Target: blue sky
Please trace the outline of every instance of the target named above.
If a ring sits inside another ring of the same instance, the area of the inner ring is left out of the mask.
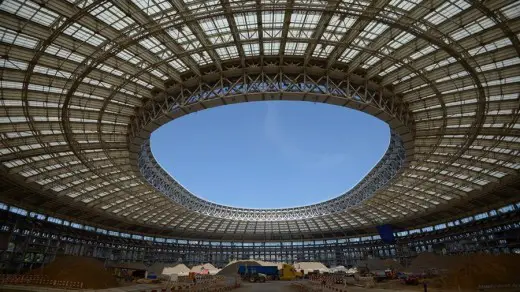
[[[331,105],[307,102],[270,101],[237,104],[213,108],[182,117],[162,126],[153,133],[151,141],[152,151],[158,162],[181,184],[197,196],[217,203],[239,207],[258,208],[278,208],[299,206],[323,201],[337,196],[354,186],[379,160],[387,149],[389,141],[389,128],[385,123],[371,116],[358,111]]]

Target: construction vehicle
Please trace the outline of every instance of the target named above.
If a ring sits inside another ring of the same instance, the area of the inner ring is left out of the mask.
[[[375,271],[371,271],[370,274],[372,274],[373,277],[376,282],[380,282],[384,280],[387,280],[387,275],[385,271],[377,270]]]
[[[259,265],[255,266],[248,266],[244,265],[244,266],[240,265],[238,269],[238,274],[245,280],[249,280],[252,274],[253,275],[261,274],[265,276],[265,280],[270,279],[275,280],[279,279],[279,274],[278,267],[276,266],[263,266]]]
[[[266,282],[268,276],[262,273],[253,273],[246,276],[247,280],[251,283],[259,282],[262,283]]]
[[[279,276],[280,280],[290,280],[301,279],[303,278],[303,274],[295,269],[292,265],[287,264],[283,264],[282,267],[283,268],[279,270]]]
[[[409,285],[419,285],[419,277],[415,275],[403,275],[405,276],[401,278],[404,284]]]

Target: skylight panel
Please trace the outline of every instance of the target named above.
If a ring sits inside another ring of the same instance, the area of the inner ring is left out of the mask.
[[[410,58],[415,60],[416,59],[426,55],[438,49],[438,47],[434,45],[428,45],[428,46],[416,52],[411,55],[410,54]]]
[[[514,57],[516,58],[512,58],[497,62],[488,64],[487,65],[483,65],[478,68],[481,72],[485,71],[492,70],[500,68],[507,67],[520,64],[520,58],[518,57]]]
[[[219,48],[215,49],[220,58],[225,59],[230,59],[237,58],[238,56],[238,51],[237,47],[233,46],[228,46],[230,47]]]
[[[321,16],[321,13],[316,12],[296,11],[291,14],[290,27],[295,28],[314,29],[317,25]]]
[[[83,82],[89,84],[97,86],[101,86],[106,88],[110,88],[113,87],[109,84],[105,82],[98,80],[87,77],[86,76],[83,80]]]
[[[255,6],[256,4],[256,0],[229,0],[230,6],[233,7],[238,7],[242,8],[245,6]]]
[[[409,11],[414,8],[417,4],[421,2],[421,0],[391,0],[389,4],[397,8],[407,11]]]
[[[75,5],[81,8],[84,8],[92,4],[95,0],[65,0],[68,1],[70,3]]]
[[[520,2],[516,1],[510,4],[505,7],[501,8],[500,10],[506,18],[510,19],[514,19],[520,17]]]
[[[127,50],[122,50],[116,54],[118,57],[135,65],[142,62],[142,58],[138,57],[132,53]]]
[[[478,55],[487,52],[493,51],[503,47],[512,45],[511,40],[508,38],[504,38],[494,42],[481,46],[476,47],[468,51],[468,54],[473,55]]]
[[[9,123],[14,123],[27,122],[27,119],[24,117],[19,117],[13,116],[15,117],[0,117],[0,124]]]
[[[3,68],[7,68],[21,70],[26,70],[28,66],[28,63],[19,61],[12,59],[0,59],[0,67]]]
[[[48,46],[45,51],[46,53],[63,58],[69,60],[76,61],[74,62],[80,63],[85,59],[84,57],[67,49],[53,44]]]
[[[248,13],[246,14],[238,14],[234,16],[238,29],[257,29],[258,24],[257,21],[257,15],[254,13]]]
[[[60,70],[57,70],[50,68],[38,65],[36,65],[33,70],[35,72],[47,75],[60,77],[68,79],[72,74],[69,72],[64,71]]]
[[[298,4],[316,5],[320,6],[322,5],[326,5],[328,2],[325,0],[295,0],[294,2]]]
[[[226,18],[223,17],[216,18],[206,19],[202,21],[199,21],[199,23],[204,32],[209,38],[212,44],[228,43],[233,41],[233,37],[231,33],[230,26]]]
[[[190,30],[188,26],[185,25],[179,28],[170,28],[167,32],[178,44],[186,50],[192,50],[201,47],[201,45],[194,33]]]
[[[0,9],[7,12],[32,21],[41,24],[45,26],[50,26],[58,17],[58,15],[52,11],[45,8],[31,1],[15,0],[4,0],[0,5]]]
[[[119,76],[123,76],[121,75],[125,74],[121,71],[110,66],[104,64],[100,64],[99,66],[98,64],[98,68],[103,71]]]
[[[262,26],[265,28],[272,28],[276,27],[281,28],[283,25],[284,17],[284,13],[277,11],[263,11],[262,14]]]
[[[47,86],[33,84],[29,84],[28,89],[31,90],[43,92],[62,93],[66,91],[64,90],[66,89]]]
[[[166,48],[159,40],[154,37],[149,37],[142,40],[138,42],[147,49],[151,51],[153,53],[157,53],[162,51],[166,49]]]
[[[144,81],[138,78],[132,78],[131,81],[136,83],[142,86],[149,88],[149,89],[153,88],[153,84],[152,86],[151,84]]]
[[[94,10],[91,11],[91,14],[102,21],[118,30],[122,30],[136,22],[133,19],[129,17],[122,11],[116,6],[109,2],[106,2],[101,5],[97,6]]]
[[[197,64],[201,65],[205,65],[211,63],[212,61],[209,55],[205,50],[204,52],[200,53],[196,53],[191,55],[191,56],[195,61]]]
[[[368,24],[366,28],[360,33],[360,37],[372,40],[376,38],[384,32],[388,27],[388,25],[374,21],[372,21],[372,22]]]
[[[478,33],[487,28],[491,27],[495,24],[490,18],[486,17],[481,17],[481,18],[468,24],[462,28],[459,29],[454,32],[450,33],[450,36],[455,40],[459,40],[472,35]]]
[[[430,65],[424,68],[424,70],[429,71],[433,70],[434,69],[439,68],[452,63],[456,62],[456,59],[452,57],[450,57],[445,59]]]
[[[229,24],[226,18],[224,17],[220,17],[216,18],[212,18],[203,20],[204,21],[199,21],[199,23],[201,27],[207,35],[211,35],[215,33],[220,33],[229,32],[230,30]]]
[[[152,74],[158,77],[163,80],[169,79],[168,78],[168,76],[161,71],[156,69],[151,69],[153,70],[148,71]]]
[[[287,0],[260,0],[262,4],[268,4],[266,5],[273,4],[283,4],[287,2]]]
[[[335,47],[336,46],[329,45],[317,44],[313,53],[312,56],[316,57],[325,58],[329,56],[332,51]]]
[[[285,54],[288,55],[302,55],[304,54],[307,47],[308,43],[304,43],[298,42],[299,43],[291,42],[287,42],[286,45],[285,50]]]
[[[281,38],[282,36],[282,30],[280,29],[267,29],[265,30],[264,31],[264,38]]]
[[[326,28],[326,32],[323,34],[322,38],[330,41],[340,41],[341,39],[352,26],[355,22],[357,18],[349,16],[345,17],[337,15],[333,15]]]
[[[202,12],[208,12],[216,9],[217,5],[219,4],[219,0],[206,0],[202,1],[198,0],[184,0],[183,2],[187,4],[187,8],[193,12],[199,13]]]
[[[415,39],[415,36],[409,33],[405,32],[401,32],[401,33],[391,40],[388,44],[388,46],[395,50],[414,39]]]
[[[245,40],[254,39],[258,38],[258,28],[257,15],[254,13],[247,13],[245,14],[238,14],[234,16],[235,21],[240,38]]]
[[[187,70],[188,70],[188,68],[182,61],[178,59],[175,59],[169,62],[169,63],[173,68],[179,72],[183,72]]]
[[[280,46],[280,42],[264,42],[264,54],[269,55],[278,55],[279,53]]]
[[[470,6],[466,1],[462,0],[451,0],[446,2],[441,5],[434,11],[427,15],[424,19],[428,21],[434,25],[437,25],[455,16]]]
[[[244,44],[243,46],[244,54],[247,56],[253,56],[258,55],[260,54],[259,43],[251,43],[249,44]]]
[[[77,23],[73,23],[67,27],[64,31],[64,33],[77,39],[88,43],[94,46],[98,46],[106,40],[105,38],[100,35],[95,33],[91,30]]]
[[[169,10],[173,8],[171,4],[170,4],[168,0],[132,0],[132,2],[147,14],[150,16],[157,14],[164,10]]]
[[[378,61],[380,60],[380,58],[376,56],[373,56],[371,57],[367,60],[365,61],[363,65],[360,66],[365,69],[366,69],[373,65],[374,64]]]
[[[6,28],[0,27],[0,41],[4,43],[17,45],[20,46],[28,48],[33,49],[35,48],[38,42],[38,40],[34,38],[27,35],[22,34]]]
[[[382,77],[384,76],[393,71],[394,71],[399,68],[402,67],[402,64],[395,64],[387,68],[378,75]]]
[[[7,107],[19,107],[24,105],[21,100],[9,100],[3,99],[5,100],[0,100],[0,104]],[[26,135],[19,135],[22,136],[28,136]]]
[[[307,39],[311,38],[314,31],[312,30],[294,29],[289,29],[288,32],[288,37],[291,38],[304,39],[308,38]],[[279,30],[280,32],[282,31],[280,30]]]
[[[321,13],[313,12],[306,12],[300,11],[292,14],[291,17],[289,29],[288,33],[288,37],[301,39],[306,38],[311,38],[315,28],[320,20]],[[276,38],[281,37],[281,29],[272,32],[266,31],[268,37]]]

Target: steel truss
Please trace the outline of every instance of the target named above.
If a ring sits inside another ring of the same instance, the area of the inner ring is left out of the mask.
[[[352,107],[375,115],[379,114],[384,120],[392,124],[404,134],[410,133],[410,117],[406,109],[396,96],[382,90],[369,89],[373,84],[352,82],[353,79],[340,72],[322,75],[316,75],[319,71],[296,66],[288,70],[278,66],[271,69],[261,69],[252,74],[243,70],[242,74],[231,76],[220,75],[219,79],[189,87],[181,85],[172,86],[162,94],[157,94],[155,100],[146,105],[132,125],[131,133],[145,139],[140,148],[137,159],[141,175],[160,192],[165,194],[172,200],[190,210],[206,215],[226,219],[250,221],[276,221],[306,219],[342,212],[358,205],[372,196],[379,189],[385,186],[399,171],[405,163],[406,156],[403,141],[396,130],[392,130],[390,145],[383,158],[362,181],[351,190],[336,198],[325,202],[302,207],[278,209],[253,209],[229,207],[205,201],[192,194],[166,173],[154,159],[150,148],[149,135],[158,126],[187,113],[223,104],[273,99],[290,100],[308,100]]]
[[[202,199],[192,194],[162,169],[153,157],[149,141],[142,145],[139,157],[139,166],[142,175],[149,183],[176,203],[201,214],[225,219],[253,221],[277,221],[306,219],[343,212],[358,205],[375,194],[377,190],[384,187],[399,171],[405,162],[405,152],[401,138],[396,133],[392,132],[389,147],[382,159],[355,187],[336,198],[320,203],[301,207],[277,209],[257,209],[237,208],[216,204]]]
[[[209,74],[197,80],[192,79],[180,84],[176,84],[163,91],[156,91],[154,97],[141,108],[131,125],[130,132],[133,140],[134,150],[138,150],[142,142],[149,138],[150,133],[161,125],[181,115],[215,106],[243,102],[266,100],[292,100],[320,102],[354,108],[375,116],[390,124],[401,136],[408,136],[407,141],[413,136],[413,120],[406,104],[402,102],[401,98],[385,88],[373,82],[354,74],[348,74],[340,70],[329,71],[318,67],[305,67],[298,64],[277,64],[271,63],[260,67],[256,64],[252,64],[244,68],[234,66],[219,74]]]
[[[359,234],[356,241],[353,237],[325,241],[321,240],[273,242],[249,242],[235,241],[231,242],[196,240],[167,239],[160,237],[154,242],[141,238],[118,237],[91,231],[83,230],[13,214],[6,214],[7,211],[0,210],[0,216],[10,216],[10,222],[0,222],[0,234],[5,235],[14,246],[14,250],[8,250],[0,256],[0,272],[18,272],[36,268],[40,265],[50,263],[58,253],[91,257],[119,262],[143,261],[165,263],[176,263],[180,260],[189,267],[208,261],[219,267],[225,267],[231,260],[238,259],[263,258],[275,262],[318,261],[330,266],[355,264],[370,257],[392,258],[406,263],[420,252],[442,252],[444,248],[447,254],[474,253],[482,252],[496,254],[518,252],[520,240],[520,216],[518,212],[473,222],[462,226],[456,226],[432,232],[413,234],[398,238],[395,244],[385,244],[378,237],[369,235],[360,240]]]

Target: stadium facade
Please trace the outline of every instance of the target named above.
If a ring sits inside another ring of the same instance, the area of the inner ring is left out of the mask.
[[[3,253],[3,262],[23,265],[45,261],[58,252],[124,260],[178,261],[223,263],[233,259],[256,257],[277,261],[312,260],[344,265],[369,256],[405,258],[422,251],[440,248],[444,252],[518,252],[520,196],[520,1],[410,0],[329,0],[130,0],[126,1],[58,0],[7,0],[0,3],[1,88],[0,133],[0,192],[3,242],[10,242],[8,253]],[[208,202],[191,193],[161,168],[150,151],[149,139],[152,132],[169,121],[200,110],[239,102],[286,100],[326,103],[360,110],[389,123],[392,138],[385,155],[360,183],[337,198],[313,205],[281,209],[252,209],[231,207]],[[395,229],[396,243],[383,243],[374,227],[389,224]]]

